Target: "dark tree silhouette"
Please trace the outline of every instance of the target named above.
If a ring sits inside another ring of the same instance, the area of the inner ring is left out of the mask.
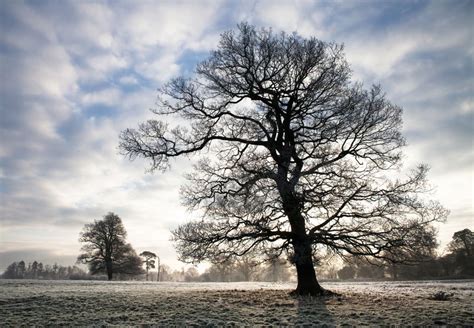
[[[468,228],[461,230],[454,233],[452,241],[448,245],[448,249],[451,253],[451,256],[454,263],[454,267],[460,272],[458,273],[474,276],[474,233]]]
[[[25,277],[26,269],[26,265],[24,261],[22,260],[18,263],[17,268],[17,277],[21,279]]]
[[[346,265],[337,272],[339,279],[345,280],[350,279],[354,279],[356,272],[355,268],[351,265]]]
[[[259,268],[259,262],[255,260],[255,259],[251,254],[247,254],[247,255],[240,258],[235,264],[235,270],[237,271],[241,274],[244,281],[252,281]]]
[[[288,270],[287,263],[285,260],[275,257],[270,257],[267,261],[267,271],[265,275],[265,280],[275,282],[288,281],[290,276],[291,276]]]
[[[17,273],[18,262],[13,262],[7,267],[5,271],[2,275],[2,278],[9,279],[14,279],[18,278]]]
[[[109,280],[112,280],[114,273],[120,273],[134,275],[143,273],[142,265],[142,261],[133,249],[131,245],[126,243],[126,231],[120,218],[113,213],[109,213],[101,220],[96,220],[92,223],[85,225],[80,235],[79,241],[85,244],[81,247],[83,252],[78,258],[78,262],[88,264],[89,270],[91,274],[106,273]]]
[[[453,236],[453,240],[449,243],[448,248],[451,252],[456,253],[462,253],[468,257],[474,257],[474,233],[468,228],[455,232]]]
[[[259,251],[286,252],[296,267],[298,282],[296,293],[318,295],[325,293],[317,281],[312,257],[317,247],[326,247],[337,253],[378,257],[383,257],[395,250],[410,249],[418,240],[415,232],[446,216],[446,212],[438,203],[425,201],[418,195],[426,189],[427,166],[420,165],[403,180],[389,179],[390,171],[399,168],[404,140],[400,133],[402,109],[390,103],[377,85],[367,91],[359,84],[350,82],[350,69],[344,58],[342,46],[313,38],[305,39],[295,34],[275,34],[266,29],[258,30],[246,24],[239,24],[238,30],[222,34],[218,49],[197,66],[195,78],[173,78],[160,92],[157,108],[153,110],[158,116],[177,117],[183,125],[170,128],[164,121],[150,120],[139,125],[138,129],[127,129],[121,133],[120,149],[131,159],[141,157],[151,160],[151,170],[166,170],[169,166],[169,159],[198,152],[208,156],[200,161],[182,192],[186,204],[192,209],[204,209],[203,219],[185,224],[173,232],[180,258],[189,262],[226,257],[242,256],[252,250]]]
[[[38,262],[36,260],[32,263],[31,272],[31,277],[32,279],[36,279],[38,275]]]
[[[419,269],[419,265],[432,261],[436,258],[436,250],[439,245],[436,239],[436,230],[432,227],[415,227],[411,234],[414,238],[410,242],[414,243],[409,247],[403,247],[397,250],[394,250],[383,257],[386,267],[387,267],[392,278],[396,280],[400,278],[399,276],[406,278],[408,273],[413,273],[408,279],[416,279],[418,273],[414,273]]]
[[[144,259],[143,263],[145,264],[146,272],[146,279],[148,282],[149,270],[155,268],[155,260],[153,260],[157,258],[157,255],[154,253],[149,251],[145,251],[141,253],[140,252],[140,256],[144,258]]]

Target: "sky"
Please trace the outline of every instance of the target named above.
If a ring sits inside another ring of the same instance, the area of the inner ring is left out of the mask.
[[[146,250],[156,252],[164,263],[175,268],[181,268],[170,240],[170,231],[193,217],[180,203],[179,188],[184,182],[183,174],[191,170],[192,160],[175,160],[169,172],[146,173],[148,163],[142,160],[130,161],[118,153],[118,136],[121,131],[154,116],[149,109],[154,107],[158,88],[174,76],[191,75],[196,64],[206,58],[218,43],[220,34],[245,21],[260,27],[271,27],[275,31],[297,32],[301,35],[344,44],[346,57],[352,68],[354,81],[361,81],[366,86],[380,84],[390,101],[404,108],[404,135],[408,141],[403,160],[407,169],[423,162],[431,167],[429,179],[433,187],[432,196],[451,211],[446,223],[437,225],[441,247],[448,243],[454,232],[466,228],[474,229],[473,148],[474,78],[474,1],[274,1],[24,1],[0,0],[0,272],[10,263],[20,260],[73,265],[80,249],[79,233],[84,225],[102,217],[110,211],[120,216],[128,233],[128,240],[138,252]]]

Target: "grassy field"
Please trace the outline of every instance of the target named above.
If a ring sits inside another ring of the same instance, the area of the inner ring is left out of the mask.
[[[290,290],[296,286],[292,284],[253,283],[160,283],[126,282],[62,281],[0,280],[0,326],[65,325],[94,326],[111,325],[205,326],[246,326],[342,325],[418,325],[453,325],[474,326],[474,281],[435,282],[431,281],[411,282],[382,282],[328,283],[322,285],[343,295],[338,297],[317,298],[305,297],[295,298],[288,295]],[[447,294],[447,300],[435,300],[432,296],[441,291]]]

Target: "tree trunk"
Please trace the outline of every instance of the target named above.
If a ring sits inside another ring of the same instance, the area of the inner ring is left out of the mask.
[[[331,292],[327,291],[320,286],[317,280],[313,262],[311,242],[306,231],[305,220],[300,210],[301,206],[300,202],[295,195],[294,189],[284,182],[280,182],[279,187],[280,194],[282,198],[284,211],[288,217],[292,232],[294,235],[292,242],[294,250],[294,256],[293,260],[297,270],[297,289],[291,293],[297,295],[307,295],[318,296],[332,294]],[[286,179],[281,179],[278,181],[286,181]]]
[[[392,264],[392,272],[393,280],[398,280],[398,269],[396,265],[397,264]]]
[[[106,269],[109,282],[111,280],[112,280],[113,275],[112,266],[112,261],[108,260],[105,264],[106,264]]]
[[[294,241],[293,245],[295,253],[294,259],[294,263],[296,267],[297,273],[297,288],[293,293],[297,295],[306,295],[319,296],[323,295],[328,292],[320,286],[317,280],[313,262],[312,255],[311,247],[307,242],[302,242]]]

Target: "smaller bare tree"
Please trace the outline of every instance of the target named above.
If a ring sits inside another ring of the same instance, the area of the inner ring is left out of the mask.
[[[143,264],[144,263],[145,264],[146,272],[146,280],[148,281],[149,274],[149,270],[155,268],[155,260],[157,257],[158,256],[154,253],[149,251],[145,251],[139,254],[139,255],[144,258]]]
[[[132,275],[144,273],[141,267],[141,260],[136,253],[130,244],[126,243],[126,231],[119,216],[110,212],[101,220],[96,220],[92,223],[85,225],[80,235],[79,241],[85,244],[81,249],[84,252],[78,256],[77,262],[87,264],[91,274],[95,274],[104,272],[108,275],[108,280],[112,280],[114,273],[122,273]]]

